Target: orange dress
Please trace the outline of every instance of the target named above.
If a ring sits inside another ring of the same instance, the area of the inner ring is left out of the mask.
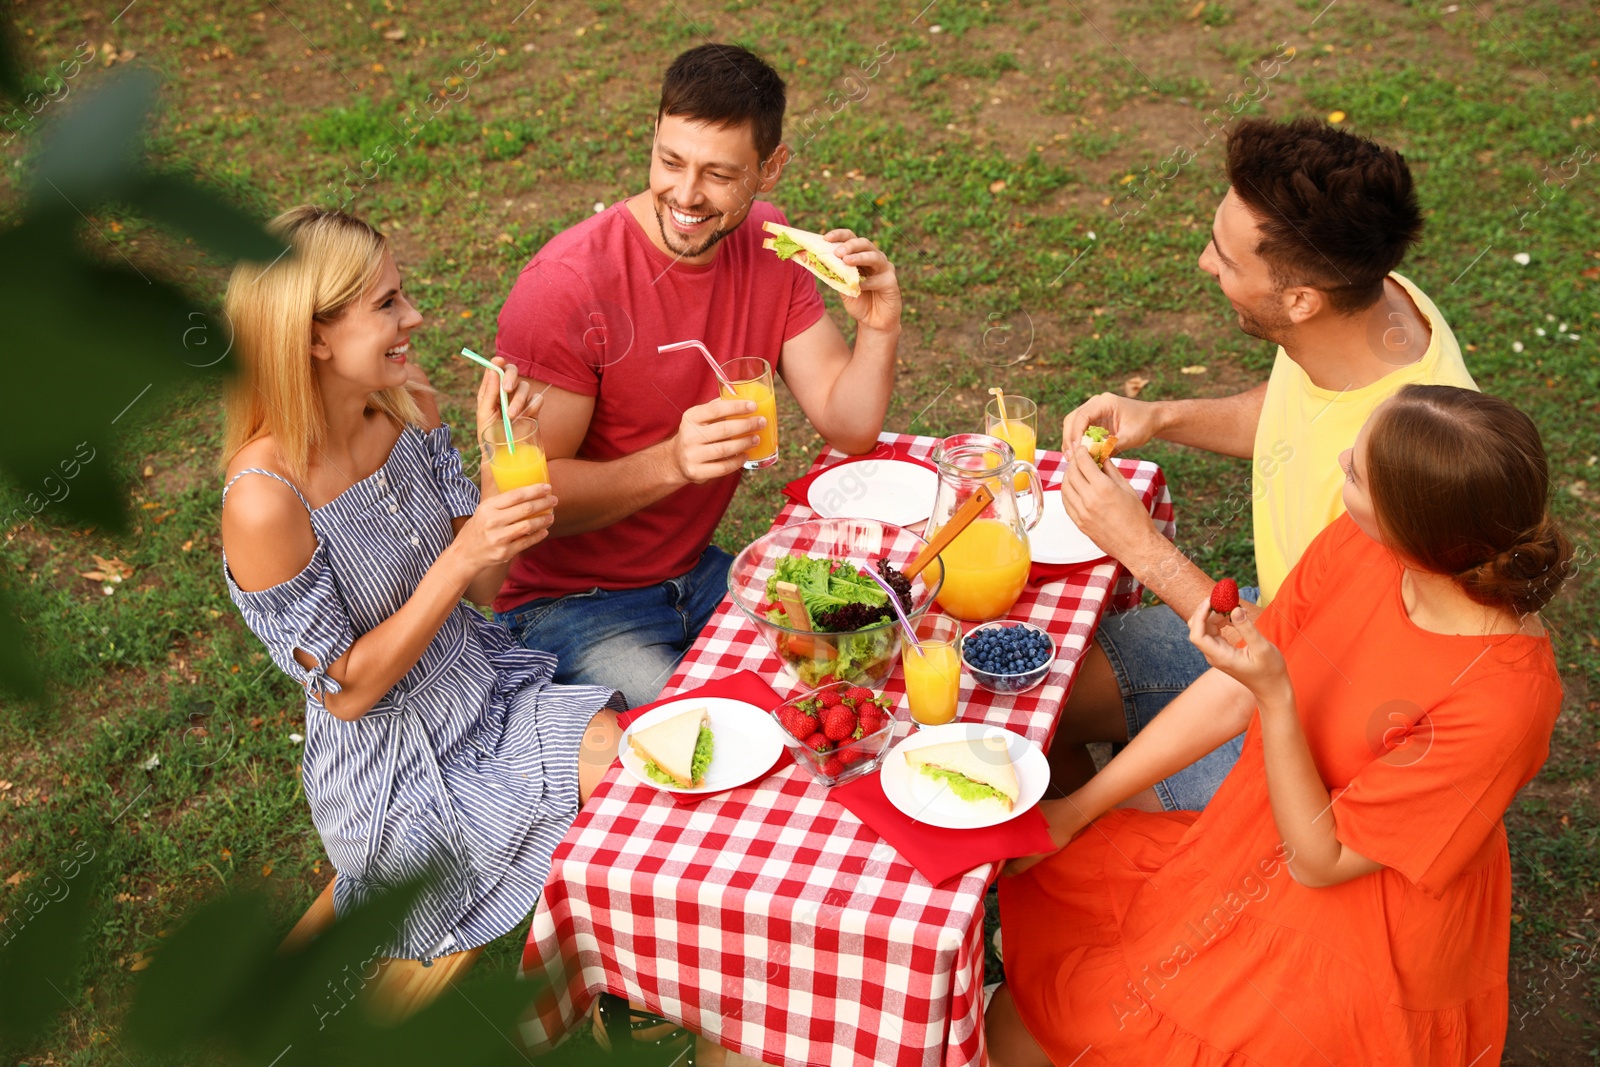
[[[1259,624],[1285,654],[1309,746],[1332,797],[1337,839],[1385,869],[1330,888],[1306,888],[1293,880],[1269,804],[1259,721],[1252,722],[1238,763],[1204,812],[1148,813],[1120,809],[1100,818],[1053,858],[999,884],[1006,983],[1028,1028],[1056,1064],[1450,1065],[1488,1067],[1499,1062],[1507,1025],[1511,879],[1503,812],[1544,761],[1562,693],[1549,640],[1520,635],[1476,637],[1432,634],[1411,623],[1402,606],[1399,564],[1345,516],[1314,540]]]

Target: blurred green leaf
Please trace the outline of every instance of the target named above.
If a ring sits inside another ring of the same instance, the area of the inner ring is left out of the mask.
[[[88,873],[74,879],[49,869],[34,873],[14,889],[7,903],[6,921],[0,932],[11,940],[0,949],[0,1051],[23,1048],[49,1021],[71,1005],[67,992],[82,959],[94,882]]]
[[[22,78],[23,69],[14,34],[9,17],[0,17],[0,95],[19,99],[24,93]]]
[[[98,87],[85,93],[65,114],[47,123],[40,134],[41,149],[31,179],[34,198],[52,204],[57,194],[87,207],[128,190],[137,179],[143,148],[147,116],[156,103],[158,80],[153,72],[139,68],[125,68],[106,75]]]
[[[0,580],[0,691],[22,700],[39,700],[44,694],[43,682],[35,662],[35,648],[32,636],[24,627],[14,612],[8,609],[5,582]]]
[[[121,198],[140,213],[192,237],[210,250],[231,260],[273,261],[284,251],[284,246],[268,235],[257,218],[214,191],[187,178],[173,174],[152,173],[138,179]]]
[[[59,210],[37,212],[0,236],[0,315],[7,324],[10,358],[5,377],[6,392],[19,400],[10,418],[0,421],[0,465],[27,493],[52,500],[40,517],[91,523],[118,530],[125,524],[122,500],[110,460],[116,425],[137,403],[153,407],[161,402],[160,388],[225,365],[227,360],[191,355],[197,329],[221,338],[226,333],[175,287],[142,274],[135,265],[106,265],[84,255],[70,205]]]

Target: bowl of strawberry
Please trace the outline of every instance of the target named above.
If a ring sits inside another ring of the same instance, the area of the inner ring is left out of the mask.
[[[893,738],[897,721],[893,699],[847,682],[834,680],[787,701],[772,712],[785,734],[785,742],[796,761],[827,787],[876,771]]]

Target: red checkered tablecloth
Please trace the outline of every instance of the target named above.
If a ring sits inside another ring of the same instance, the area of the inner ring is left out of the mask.
[[[760,782],[682,808],[614,767],[579,816],[558,850],[523,953],[523,977],[548,982],[524,1024],[524,1037],[536,1047],[570,1027],[601,990],[627,997],[731,1049],[773,1063],[958,1066],[983,1062],[983,897],[995,867],[987,864],[938,889],[799,768],[789,765]],[[1106,560],[1025,592],[1009,616],[1046,627],[1061,651],[1043,687],[1008,697],[976,690],[963,678],[961,720],[992,722],[1047,744],[1084,648],[1109,601],[1131,607],[1140,590],[1116,564]],[[782,692],[799,691],[751,625],[726,598],[663,691],[670,696],[739,670],[755,670]],[[1175,531],[1170,497],[1159,468],[1148,462],[1118,459],[1119,466],[1169,538]],[[936,439],[885,434],[882,440],[930,458]],[[1038,463],[1046,485],[1059,481],[1064,463],[1060,453],[1045,452]],[[778,527],[813,517],[811,509],[789,502],[777,517]],[[905,690],[898,670],[884,690],[899,697]],[[829,449],[816,460],[818,468],[845,458]]]

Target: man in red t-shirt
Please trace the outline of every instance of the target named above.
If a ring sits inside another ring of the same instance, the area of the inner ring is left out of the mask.
[[[875,447],[891,395],[902,298],[892,265],[870,240],[841,229],[826,233],[841,258],[861,271],[861,296],[842,299],[858,330],[853,350],[827,313],[811,273],[761,248],[763,220],[787,221],[774,206],[754,199],[773,190],[790,153],[781,142],[784,84],[773,68],[743,48],[709,43],[681,54],[666,72],[652,147],[648,188],[555,237],[525,266],[500,314],[496,351],[546,391],[539,422],[558,505],[550,537],[514,561],[494,609],[523,645],[558,655],[557,681],[615,686],[636,705],[654,697],[724,595],[729,556],[710,543],[762,426],[754,401],[718,399],[717,379],[697,350],[658,354],[659,345],[701,340],[720,362],[753,355],[772,363],[812,424],[833,447],[855,455]]]

